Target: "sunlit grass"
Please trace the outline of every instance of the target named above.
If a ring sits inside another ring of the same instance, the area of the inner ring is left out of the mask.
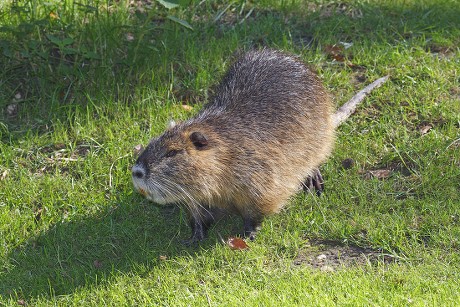
[[[424,305],[453,306],[458,302],[460,227],[460,100],[459,69],[460,5],[454,1],[309,1],[213,2],[194,2],[169,10],[157,3],[146,7],[147,2],[49,1],[7,2],[0,16],[0,65],[0,242],[0,305],[63,305],[265,305]],[[211,230],[210,237],[200,247],[186,248],[179,241],[190,234],[183,212],[151,204],[133,191],[130,176],[134,145],[143,144],[163,130],[170,119],[183,120],[195,114],[212,93],[212,89],[230,63],[235,51],[267,46],[295,53],[316,70],[338,106],[374,79],[389,74],[392,79],[369,96],[351,119],[338,128],[335,152],[322,169],[327,189],[322,197],[298,195],[286,210],[266,220],[256,242],[251,242],[249,251],[236,252],[221,243],[221,239],[235,234],[242,225],[234,219],[224,219]],[[310,259],[321,252],[315,242],[364,247],[382,255],[382,259],[327,271],[312,268]],[[170,15],[186,21],[193,27],[192,31],[166,17]],[[337,60],[328,49],[337,44],[344,60]],[[386,178],[374,178],[370,171],[386,171]],[[350,157],[355,164],[345,169],[341,162]]]

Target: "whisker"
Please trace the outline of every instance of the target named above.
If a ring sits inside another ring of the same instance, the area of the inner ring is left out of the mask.
[[[202,216],[204,214],[199,210],[197,210],[197,208],[201,208],[204,212],[211,214],[211,212],[204,206],[198,201],[193,196],[189,191],[182,186],[182,185],[172,181],[167,178],[161,178],[161,180],[165,183],[165,187],[168,187],[168,189],[172,189],[179,190],[183,193],[174,194],[175,197],[180,196],[181,200],[182,200],[184,205],[189,209],[192,214],[198,215]]]

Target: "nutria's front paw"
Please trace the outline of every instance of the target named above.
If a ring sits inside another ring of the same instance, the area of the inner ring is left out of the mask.
[[[303,184],[303,189],[305,193],[309,193],[313,191],[314,188],[316,191],[317,196],[319,196],[323,193],[324,189],[324,183],[323,178],[319,170],[320,169],[316,169],[313,174],[312,176],[307,177]]]
[[[190,223],[192,230],[192,234],[190,238],[188,239],[182,240],[181,243],[187,246],[190,246],[195,245],[206,238],[207,236],[207,229],[206,225],[200,220],[191,218]]]

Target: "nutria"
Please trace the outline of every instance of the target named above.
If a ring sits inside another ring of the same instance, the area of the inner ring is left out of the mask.
[[[334,129],[337,120],[334,116],[331,100],[316,75],[296,57],[279,51],[266,49],[244,53],[229,69],[216,89],[215,94],[196,116],[167,129],[162,135],[153,139],[138,158],[131,172],[135,188],[150,200],[159,204],[177,203],[185,206],[188,211],[192,233],[187,243],[199,242],[206,237],[207,230],[216,217],[217,212],[223,211],[236,213],[244,219],[244,236],[253,239],[265,216],[279,211],[302,186],[307,189],[316,188],[320,193],[323,187],[322,178],[318,168],[326,159],[332,150],[334,141]]]

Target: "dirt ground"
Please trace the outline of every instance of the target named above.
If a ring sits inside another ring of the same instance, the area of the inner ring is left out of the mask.
[[[396,262],[396,259],[389,254],[379,250],[375,250],[368,248],[364,248],[352,245],[345,245],[332,241],[311,241],[310,245],[301,250],[293,262],[293,266],[308,266],[312,268],[327,272],[331,272],[344,267],[359,266],[363,266],[378,263],[376,262],[391,263]]]

